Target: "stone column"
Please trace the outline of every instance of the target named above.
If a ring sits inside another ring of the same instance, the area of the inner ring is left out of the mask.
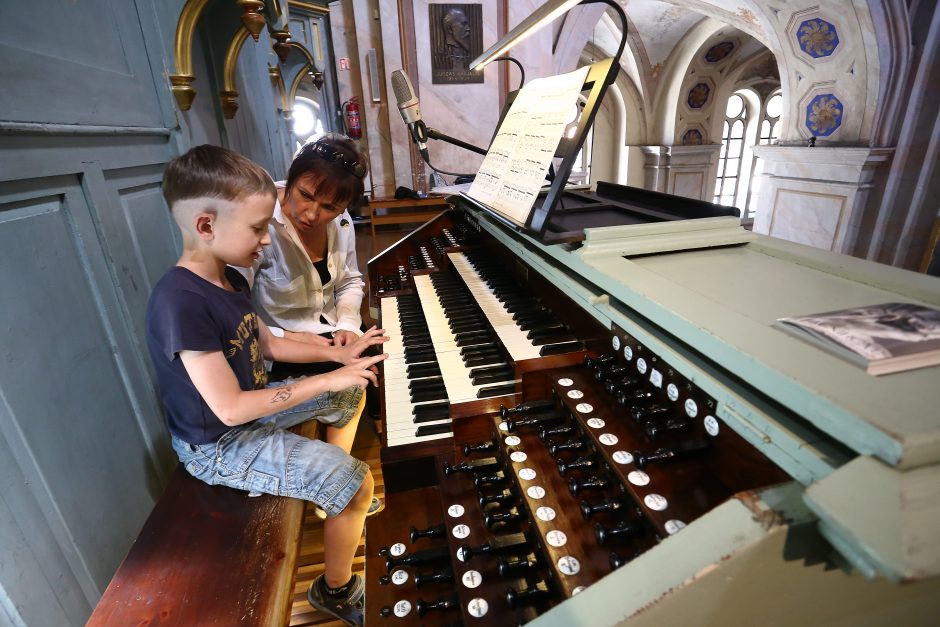
[[[702,200],[711,201],[714,190],[717,158],[720,148],[718,144],[689,146],[641,146],[644,156],[644,188],[652,190]]]
[[[857,230],[868,199],[876,169],[890,158],[893,148],[845,147],[769,146],[753,146],[754,153],[764,161],[764,165],[754,231],[827,250],[849,254],[857,235]]]

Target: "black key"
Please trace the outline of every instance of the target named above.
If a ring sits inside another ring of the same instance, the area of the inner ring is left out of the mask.
[[[407,366],[406,370],[409,378],[415,379],[419,378],[428,377],[440,376],[441,372],[438,363],[430,362],[420,364]]]
[[[485,387],[480,389],[477,394],[477,398],[486,398],[511,394],[515,393],[515,383],[509,383],[507,384]]]
[[[548,344],[557,344],[576,340],[575,336],[569,333],[563,333],[551,337],[547,337],[536,340],[532,340],[531,342],[533,346],[542,346]]]
[[[414,390],[421,390],[439,387],[443,387],[443,380],[441,376],[410,381],[408,385],[409,389]]]
[[[419,426],[415,433],[416,437],[452,432],[452,423],[440,423],[442,424],[428,425]]]
[[[555,344],[550,344],[542,346],[539,351],[540,356],[546,356],[578,351],[583,348],[582,344],[578,341],[574,341]]]
[[[443,403],[433,403],[414,407],[415,422],[424,422],[428,421],[441,420],[449,417],[449,403],[445,402]]]
[[[412,403],[416,403],[428,401],[435,401],[445,399],[447,398],[445,389],[437,389],[435,390],[429,390],[411,391],[410,396]]]

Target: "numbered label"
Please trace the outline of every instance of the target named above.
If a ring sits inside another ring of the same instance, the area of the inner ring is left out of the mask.
[[[623,349],[623,353],[624,357],[627,361],[632,361],[634,354],[633,349],[629,345],[625,345]]]
[[[548,544],[554,547],[559,547],[564,546],[567,542],[567,538],[566,534],[562,531],[558,530],[552,530],[547,532],[545,537]]]
[[[401,600],[396,602],[393,609],[395,616],[400,618],[406,616],[411,612],[412,606],[410,602],[406,600]]]
[[[557,562],[558,569],[562,574],[570,576],[580,572],[580,563],[574,556],[562,556]]]
[[[463,506],[459,504],[455,504],[448,507],[447,511],[450,516],[456,518],[461,517],[465,511]]]
[[[482,598],[475,598],[470,601],[467,606],[467,612],[474,617],[483,617],[488,611],[488,604],[486,600]]]
[[[526,480],[533,480],[537,475],[536,471],[531,468],[523,468],[519,470],[518,475],[521,479]]]
[[[621,346],[621,342],[619,337],[615,335],[612,339],[611,344],[614,351],[618,351],[619,350]]]
[[[656,387],[660,388],[662,387],[663,379],[662,375],[657,369],[653,369],[650,374],[650,383]]]
[[[606,426],[606,422],[599,418],[593,417],[595,418],[589,418],[586,422],[589,427],[596,429],[602,428]]]
[[[684,404],[684,408],[687,415],[691,418],[695,418],[698,414],[698,408],[696,402],[692,399],[687,399]]]
[[[640,374],[646,374],[648,367],[646,360],[643,358],[638,358],[636,362],[637,370]]]
[[[639,470],[634,470],[629,473],[627,477],[629,482],[634,485],[639,486],[644,486],[650,484],[650,478],[648,474],[643,471]]]
[[[576,410],[581,413],[589,413],[594,410],[593,406],[587,403],[580,403],[576,406]]]
[[[671,519],[666,522],[664,526],[667,532],[672,535],[678,532],[686,526],[685,522],[675,519]]]
[[[521,440],[518,436],[510,435],[504,439],[505,444],[509,446],[516,446],[521,444]]]
[[[598,436],[598,441],[605,445],[610,446],[617,444],[619,440],[614,434],[608,433],[604,433]]]
[[[508,430],[508,426],[506,422],[500,422],[499,426],[498,427],[500,431],[507,432]]]
[[[622,465],[630,464],[634,461],[634,457],[630,452],[622,450],[617,451],[613,452],[612,457],[615,462]]]
[[[568,397],[575,400],[583,398],[584,395],[583,392],[577,389],[573,389],[567,392]]]
[[[678,400],[679,394],[679,389],[675,384],[671,383],[668,384],[666,389],[669,400],[674,401]]]
[[[705,417],[703,422],[706,432],[713,437],[718,435],[719,431],[719,421],[713,416],[709,415]]]
[[[464,551],[464,547],[459,547],[456,553],[457,558],[460,562],[464,562],[466,561],[466,557]]]
[[[395,571],[391,574],[391,581],[396,585],[401,585],[408,581],[409,575],[407,571],[399,569]]]
[[[527,456],[525,452],[521,451],[515,451],[510,454],[510,459],[515,462],[522,462],[526,460]]]
[[[405,553],[406,549],[405,544],[401,543],[395,543],[390,547],[389,551],[392,556],[399,556]]]
[[[556,514],[555,510],[550,507],[542,506],[536,509],[536,515],[540,520],[548,522],[556,518]]]
[[[544,488],[540,486],[530,486],[526,491],[529,497],[536,500],[542,499],[547,494]]]
[[[475,570],[469,570],[463,574],[461,579],[464,586],[472,589],[478,587],[482,583],[483,579],[481,573]]]
[[[562,378],[557,381],[558,385],[565,387],[569,387],[573,384],[573,380],[569,378]]]
[[[651,509],[657,511],[664,511],[668,506],[668,502],[666,498],[658,494],[649,494],[644,497],[644,504]]]
[[[470,527],[464,524],[460,524],[455,526],[452,530],[452,535],[458,539],[462,539],[467,538],[470,534]]]

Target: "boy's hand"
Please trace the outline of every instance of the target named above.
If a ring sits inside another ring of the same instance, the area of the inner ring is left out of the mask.
[[[363,389],[370,383],[377,387],[378,383],[375,364],[387,358],[388,354],[384,354],[355,359],[348,365],[320,376],[325,378],[330,391],[338,392],[351,387],[356,387]]]
[[[389,339],[384,330],[372,325],[361,337],[356,338],[354,342],[341,346],[334,346],[338,354],[336,361],[347,365],[355,362],[365,350],[371,346],[379,345],[385,342]]]
[[[334,343],[329,339],[316,334],[305,332],[295,332],[285,331],[285,338],[292,340],[309,344],[323,346],[329,346]]]

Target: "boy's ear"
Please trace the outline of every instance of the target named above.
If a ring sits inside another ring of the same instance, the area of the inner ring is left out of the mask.
[[[208,241],[214,239],[214,225],[216,216],[209,213],[199,213],[194,218],[194,226],[196,234],[202,239]]]

